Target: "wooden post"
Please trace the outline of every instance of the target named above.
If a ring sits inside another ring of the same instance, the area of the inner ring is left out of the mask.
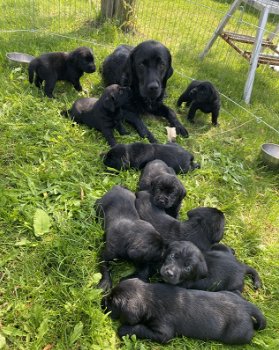
[[[131,30],[133,26],[131,23],[132,20],[134,15],[134,11],[136,0],[101,0],[101,11],[102,17],[107,18],[115,19],[119,21],[120,27],[121,27],[126,30]]]

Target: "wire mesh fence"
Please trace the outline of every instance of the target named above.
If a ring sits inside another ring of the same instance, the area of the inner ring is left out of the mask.
[[[91,43],[106,46],[109,54],[119,41],[134,45],[146,39],[155,39],[164,43],[171,51],[176,72],[184,79],[194,78],[198,79],[211,80],[224,95],[236,101],[240,101],[243,95],[243,91],[249,67],[249,54],[253,49],[253,45],[248,42],[237,42],[238,51],[219,36],[206,57],[201,61],[199,57],[234,1],[230,0],[139,0],[135,2],[134,16],[130,19],[133,30],[127,33],[122,33],[117,22],[115,31],[109,30],[106,26],[109,21],[105,22],[100,17],[101,1],[95,0],[52,0],[48,1],[26,0],[11,1],[0,1],[2,15],[0,19],[0,37],[13,33],[40,33],[40,40],[43,35],[54,35]],[[279,10],[279,2],[272,0],[242,0],[224,28],[225,32],[248,36],[255,38],[259,29],[259,21],[261,13],[254,2],[263,2]],[[252,99],[252,103],[259,95],[266,94],[266,100],[267,105],[270,94],[276,94],[279,89],[279,73],[267,64],[261,64],[257,67]],[[279,42],[279,36],[276,31],[279,20],[279,15],[270,13],[262,35],[266,39],[272,36],[273,51],[268,46],[264,46],[264,53],[277,57],[276,48]],[[241,77],[242,86],[238,83]],[[277,130],[278,125],[272,125]],[[219,67],[216,75],[216,66]]]

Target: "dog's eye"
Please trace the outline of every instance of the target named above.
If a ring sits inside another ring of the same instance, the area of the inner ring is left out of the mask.
[[[173,259],[175,259],[175,254],[170,254],[170,258]]]
[[[183,269],[187,272],[190,272],[192,268],[191,266],[187,266]]]
[[[138,66],[140,70],[143,70],[144,68],[144,64],[142,63],[141,62]]]
[[[159,67],[160,67],[161,70],[164,70],[165,68],[165,64],[164,63],[160,63]]]

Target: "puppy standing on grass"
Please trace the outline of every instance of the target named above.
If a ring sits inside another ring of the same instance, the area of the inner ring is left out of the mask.
[[[123,115],[121,108],[129,99],[130,95],[130,88],[126,87],[122,87],[116,84],[107,87],[104,91],[102,95],[98,100],[94,98],[82,98],[77,100],[73,105],[70,110],[62,112],[63,115],[69,115],[76,122],[80,124],[84,124],[91,128],[95,128],[97,130],[102,132],[108,143],[111,147],[115,145],[116,141],[113,134],[113,130],[115,127],[121,135],[127,134],[127,133],[122,123]]]
[[[86,47],[80,47],[71,52],[56,52],[44,54],[32,60],[29,64],[28,70],[29,74],[29,81],[32,85],[35,74],[35,84],[39,89],[45,80],[44,92],[48,97],[53,98],[53,92],[56,82],[59,80],[67,81],[73,84],[74,88],[78,91],[83,90],[79,80],[84,73],[92,73],[96,71],[96,66],[95,66],[93,53],[91,49]]]
[[[178,216],[179,211],[182,201],[186,194],[186,191],[183,185],[176,175],[174,170],[170,167],[164,162],[157,159],[146,164],[141,174],[139,182],[139,191],[147,190],[151,194],[151,198],[155,206],[159,207],[165,210],[167,214],[175,218]]]
[[[164,251],[164,243],[159,233],[148,223],[140,219],[135,207],[135,194],[119,185],[115,186],[96,202],[96,209],[98,214],[104,217],[105,243],[105,247],[102,253],[102,259],[101,268],[102,278],[98,286],[105,291],[111,288],[112,283],[109,270],[109,262],[115,259],[121,259],[131,261],[137,266],[141,266],[141,264],[154,263],[160,260]]]
[[[165,282],[183,287],[189,289],[194,289],[214,291],[226,290],[231,291],[237,291],[242,292],[244,287],[244,278],[247,274],[251,276],[253,280],[253,284],[255,289],[259,288],[261,284],[259,276],[256,270],[249,266],[238,261],[232,253],[231,249],[219,243],[210,250],[203,253],[194,244],[189,241],[174,241],[169,244],[164,260],[160,270],[160,274]]]
[[[189,290],[175,286],[157,283],[145,283],[137,278],[122,281],[114,288],[106,299],[107,311],[111,311],[111,316],[114,320],[119,318],[122,324],[118,330],[118,336],[133,335],[140,339],[149,339],[164,344],[176,336],[183,336],[205,340],[216,340],[228,344],[247,344],[251,341],[254,334],[254,329],[261,330],[266,327],[266,319],[257,307],[237,294],[230,292],[210,292],[195,290]]]
[[[190,108],[188,113],[188,117],[187,117],[190,122],[194,122],[195,113],[199,108],[203,113],[212,113],[212,123],[214,126],[218,126],[217,120],[219,115],[220,105],[220,97],[218,92],[211,82],[207,81],[203,81],[193,80],[189,85],[183,94],[179,98],[177,102],[177,106],[180,107],[183,102],[186,102],[186,106]]]

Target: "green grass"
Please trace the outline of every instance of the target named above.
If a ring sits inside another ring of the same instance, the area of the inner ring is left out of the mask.
[[[123,35],[112,22],[98,26],[88,19],[98,15],[96,10],[87,11],[87,1],[60,1],[63,11],[59,14],[57,1],[35,2],[35,8],[31,7],[32,2],[21,0],[17,2],[7,1],[1,5],[5,15],[1,17],[0,29],[45,29],[35,33],[0,33],[0,130],[1,134],[0,157],[0,236],[0,349],[26,350],[50,349],[49,344],[59,350],[90,349],[94,350],[113,349],[137,350],[158,349],[232,349],[236,347],[184,338],[176,338],[165,346],[132,338],[118,339],[115,332],[119,325],[102,312],[100,307],[101,293],[96,287],[99,279],[98,257],[103,245],[103,230],[95,220],[93,202],[116,184],[123,184],[135,192],[140,173],[132,170],[110,174],[102,164],[101,155],[108,147],[102,136],[97,132],[75,124],[59,115],[60,111],[81,96],[99,96],[103,89],[99,73],[83,76],[82,85],[90,92],[79,94],[67,83],[58,83],[54,91],[56,99],[50,100],[28,83],[26,67],[10,64],[5,57],[5,52],[18,51],[36,55],[49,51],[70,50],[85,43],[79,39],[92,41],[98,67],[106,55],[117,45],[124,42],[136,43],[147,38],[155,38],[167,44],[173,55],[175,74],[169,79],[166,103],[174,108],[177,98],[189,82],[188,76],[212,80],[222,92],[278,129],[279,125],[278,74],[261,67],[257,74],[251,107],[246,107],[241,99],[248,64],[219,40],[203,63],[197,58],[227,7],[227,2],[208,0],[199,3],[208,7],[198,6],[197,1],[137,1],[136,35]],[[184,118],[186,111],[178,110],[178,116],[190,132],[189,139],[178,138],[179,143],[194,153],[202,168],[194,172],[179,176],[188,191],[181,210],[181,219],[185,218],[188,209],[202,205],[216,206],[226,213],[226,225],[224,241],[235,249],[237,257],[257,269],[263,281],[263,287],[255,292],[247,279],[244,296],[261,308],[267,319],[267,329],[255,334],[252,344],[240,349],[278,349],[279,342],[278,258],[279,254],[278,233],[279,222],[278,171],[271,170],[262,163],[259,152],[261,143],[278,141],[278,135],[247,112],[223,97],[219,128],[210,127],[210,117],[198,112],[196,124],[190,126]],[[161,143],[166,142],[165,120],[144,117],[146,123]],[[41,231],[33,224],[39,208],[50,217],[50,227]],[[133,266],[116,262],[113,267],[115,283],[131,270]],[[116,135],[118,142],[128,143],[140,140],[134,130],[130,129],[131,133],[127,136]],[[256,22],[256,14],[248,12],[246,21]],[[49,34],[58,31],[65,36],[78,38],[74,40]]]

